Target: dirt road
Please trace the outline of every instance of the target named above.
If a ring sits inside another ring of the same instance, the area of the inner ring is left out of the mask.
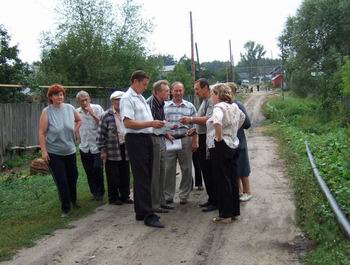
[[[105,264],[128,265],[165,265],[175,264],[212,265],[216,264],[255,265],[285,265],[298,264],[298,254],[295,250],[295,242],[299,235],[299,231],[295,226],[293,198],[288,179],[283,172],[283,164],[276,154],[276,143],[272,138],[262,135],[259,125],[263,119],[260,110],[266,95],[263,91],[250,96],[246,103],[253,125],[248,134],[248,143],[252,169],[251,180],[254,197],[250,202],[241,203],[241,217],[233,223],[228,225],[213,224],[211,220],[217,213],[202,213],[197,204],[206,200],[205,191],[196,191],[192,192],[189,204],[185,205],[176,204],[176,209],[170,213],[162,215],[162,220],[166,225],[166,229],[156,229],[145,226],[134,219],[133,207],[128,205],[118,206],[105,205],[97,209],[95,213],[87,217],[71,223],[74,228],[70,229],[58,230],[54,236],[47,237],[39,241],[35,247],[22,250],[12,261],[1,263],[3,265],[42,265],[69,264],[100,265]]]

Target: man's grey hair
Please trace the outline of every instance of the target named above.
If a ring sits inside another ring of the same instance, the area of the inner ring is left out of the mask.
[[[89,92],[87,92],[83,90],[82,90],[78,92],[76,96],[76,100],[79,101],[80,98],[90,97],[88,93]]]

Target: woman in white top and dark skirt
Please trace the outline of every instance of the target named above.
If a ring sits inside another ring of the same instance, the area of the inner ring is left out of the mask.
[[[236,169],[238,154],[239,141],[237,137],[237,132],[243,123],[245,118],[244,113],[240,110],[236,104],[232,104],[233,100],[233,95],[230,88],[224,84],[215,84],[211,90],[211,98],[214,104],[213,115],[207,120],[207,146],[212,162],[213,178],[216,182],[218,198],[218,202],[219,216],[214,218],[212,222],[219,223],[231,223],[234,218],[240,215],[239,198],[239,192]]]

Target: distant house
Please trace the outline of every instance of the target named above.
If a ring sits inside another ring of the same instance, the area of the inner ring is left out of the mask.
[[[282,74],[278,74],[274,76],[271,80],[273,87],[280,87],[283,81],[283,76]]]
[[[165,76],[170,72],[172,72],[175,68],[176,65],[167,65],[163,67],[161,71],[161,75]]]

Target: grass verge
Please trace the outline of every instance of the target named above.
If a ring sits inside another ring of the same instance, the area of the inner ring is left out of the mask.
[[[263,109],[268,120],[267,132],[279,141],[279,151],[286,164],[288,174],[292,180],[296,201],[298,224],[309,239],[313,242],[311,250],[306,253],[305,260],[306,264],[315,265],[341,265],[350,264],[350,244],[341,231],[330,207],[323,195],[312,172],[305,150],[304,140],[308,140],[322,176],[325,180],[339,204],[348,216],[350,212],[350,185],[349,144],[350,129],[342,123],[329,117],[325,120],[320,111],[320,105],[315,101],[308,99],[299,99],[287,96],[284,101],[278,97],[270,99]]]
[[[35,241],[43,236],[52,234],[55,229],[62,228],[69,228],[68,223],[73,220],[91,213],[97,207],[104,203],[92,201],[87,182],[85,173],[83,169],[78,154],[77,158],[79,175],[77,187],[78,187],[78,199],[79,203],[82,207],[76,210],[72,210],[68,218],[61,218],[60,204],[56,187],[51,175],[40,175],[28,176],[30,161],[29,159],[17,158],[23,163],[21,167],[0,175],[0,255],[0,261],[7,260],[11,258],[17,250],[23,247],[28,247],[33,245]]]

